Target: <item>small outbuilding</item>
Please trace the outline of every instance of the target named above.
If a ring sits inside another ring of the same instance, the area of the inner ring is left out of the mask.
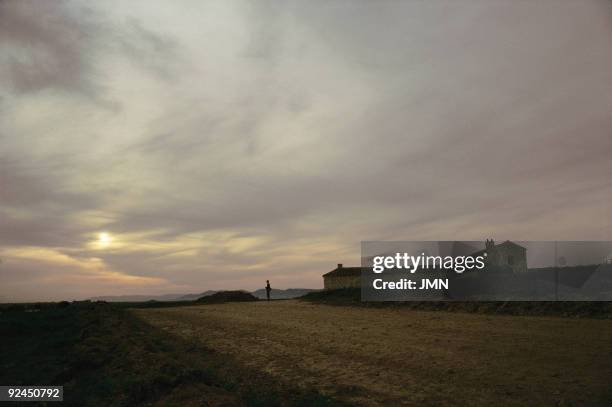
[[[330,290],[330,289],[353,288],[361,288],[361,267],[344,267],[343,264],[338,264],[337,268],[323,275],[324,283],[324,289]]]

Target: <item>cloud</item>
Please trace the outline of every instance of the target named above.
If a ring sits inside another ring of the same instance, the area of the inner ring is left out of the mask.
[[[0,128],[0,244],[13,250],[36,247],[79,260],[97,258],[108,273],[106,291],[122,285],[139,292],[185,287],[188,292],[214,288],[257,288],[268,276],[284,286],[321,286],[320,275],[335,264],[358,262],[360,240],[393,239],[612,239],[610,219],[610,143],[612,100],[612,30],[608,3],[595,1],[577,3],[478,1],[459,7],[452,2],[359,3],[285,2],[272,3],[214,2],[188,4],[129,2],[84,3],[79,1],[38,3],[7,1],[0,6],[11,22],[1,27],[3,85]],[[32,260],[27,270],[62,280],[57,264],[44,271],[44,260]],[[114,243],[101,249],[91,242],[102,231],[112,234]],[[140,278],[155,278],[155,284],[136,289]],[[66,291],[52,288],[43,294],[60,298]],[[20,269],[0,266],[14,280]]]
[[[18,249],[0,249],[0,255],[3,259],[0,271],[0,277],[3,281],[2,302],[19,301],[36,301],[55,300],[59,298],[70,299],[83,299],[94,295],[99,289],[125,293],[144,290],[158,290],[173,286],[170,282],[163,279],[152,277],[133,276],[112,269],[101,259],[96,257],[84,258],[75,258],[55,250],[25,246]],[[40,290],[39,285],[47,286],[45,290]]]
[[[147,29],[135,17],[125,21],[109,20],[98,10],[85,3],[65,0],[42,2],[27,0],[7,0],[0,3],[0,13],[2,20],[0,27],[0,45],[3,51],[0,61],[3,66],[0,77],[10,90],[19,94],[30,94],[46,90],[66,92],[84,96],[108,108],[117,108],[107,99],[105,83],[109,74],[105,69],[101,69],[101,61],[113,54],[121,54],[129,58],[131,62],[163,79],[170,80],[174,72],[169,59],[178,59],[178,46],[172,40]]]
[[[29,93],[48,88],[55,88],[88,93],[96,92],[90,76],[94,63],[88,56],[87,49],[97,34],[98,27],[91,12],[84,8],[71,8],[67,2],[63,1],[44,2],[8,0],[0,3],[0,14],[3,22],[0,26],[0,43],[3,49],[2,63],[4,67],[3,82],[12,87],[16,93]]]

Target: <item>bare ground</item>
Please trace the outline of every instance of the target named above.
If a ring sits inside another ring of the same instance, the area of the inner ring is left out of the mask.
[[[261,302],[253,303],[234,303],[188,307],[132,310],[136,315],[156,327],[189,340],[195,340],[220,353],[228,355],[246,366],[264,371],[281,381],[318,391],[339,400],[360,405],[602,405],[612,404],[612,321],[547,317],[520,317],[420,311],[396,309],[327,306],[296,301]]]

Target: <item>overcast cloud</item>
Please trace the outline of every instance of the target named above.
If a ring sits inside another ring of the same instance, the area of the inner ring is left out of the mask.
[[[256,289],[270,279],[274,287],[322,287],[321,275],[339,263],[359,264],[360,240],[482,240],[486,238],[525,240],[611,240],[612,152],[612,8],[609,1],[382,1],[208,2],[38,1],[8,0],[0,2],[0,301],[70,299],[101,295],[189,292],[226,288]],[[108,233],[111,242],[100,243],[99,233]]]

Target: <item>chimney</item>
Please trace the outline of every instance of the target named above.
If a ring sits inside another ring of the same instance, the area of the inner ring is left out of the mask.
[[[488,249],[492,249],[494,247],[494,243],[493,239],[487,239],[485,243],[485,247],[488,251]]]
[[[340,269],[344,266],[343,265],[342,263],[338,263],[337,266],[338,269]]]

